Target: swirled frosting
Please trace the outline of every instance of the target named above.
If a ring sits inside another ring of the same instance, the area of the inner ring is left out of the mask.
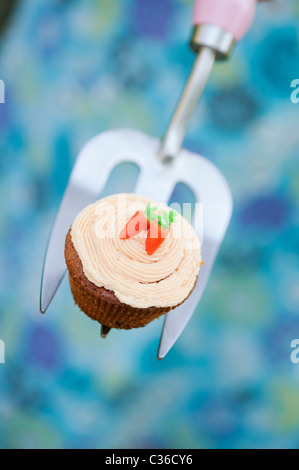
[[[113,291],[121,302],[137,308],[176,306],[186,299],[193,288],[201,265],[201,250],[200,243],[192,227],[183,216],[177,214],[176,223],[171,223],[169,234],[154,254],[148,255],[145,249],[146,230],[126,240],[119,239],[119,233],[133,215],[139,210],[144,211],[149,200],[153,206],[158,206],[158,213],[164,210],[170,210],[167,206],[134,194],[118,194],[101,199],[83,209],[78,215],[72,225],[71,232],[72,241],[82,263],[84,273],[88,280],[98,286]]]

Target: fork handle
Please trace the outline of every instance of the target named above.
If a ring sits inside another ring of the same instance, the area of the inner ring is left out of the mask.
[[[193,15],[193,22],[195,26],[205,24],[215,25],[233,34],[236,41],[239,41],[246,34],[250,27],[254,18],[256,6],[256,0],[196,0]]]
[[[193,67],[182,95],[166,132],[162,140],[158,155],[158,159],[163,163],[171,163],[178,156],[186,131],[188,123],[198,101],[204,90],[215,61],[225,59],[229,56],[234,44],[244,36],[249,28],[253,20],[255,11],[256,0],[197,0],[195,5],[193,22],[195,26],[190,44],[191,48],[198,53]]]

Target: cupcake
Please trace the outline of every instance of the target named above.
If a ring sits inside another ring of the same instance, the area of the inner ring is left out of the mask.
[[[201,246],[194,230],[187,220],[178,212],[165,205],[134,194],[118,194],[101,199],[88,206],[78,214],[67,234],[65,245],[65,257],[71,289],[75,302],[84,313],[101,324],[111,328],[128,329],[142,327],[180,305],[188,298],[196,284],[201,264]]]

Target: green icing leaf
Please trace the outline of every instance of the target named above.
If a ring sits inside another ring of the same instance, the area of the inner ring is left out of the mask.
[[[173,210],[168,211],[162,211],[162,215],[158,215],[154,213],[158,210],[158,206],[152,207],[151,206],[150,201],[147,205],[145,212],[144,212],[150,222],[151,221],[156,219],[158,220],[158,224],[164,229],[168,229],[172,223],[176,223],[175,219],[177,215],[177,212]]]
[[[145,212],[144,212],[147,217],[149,221],[151,221],[158,218],[158,215],[153,213],[159,208],[157,207],[155,207],[151,208],[150,201],[147,205]]]
[[[163,214],[158,216],[158,222],[160,226],[164,229],[168,229],[172,223],[174,223],[177,221],[175,220],[177,213],[175,212],[176,211],[170,210],[169,214],[167,211],[163,211],[162,213]]]

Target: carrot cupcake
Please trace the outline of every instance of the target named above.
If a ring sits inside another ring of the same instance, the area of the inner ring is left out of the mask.
[[[104,198],[88,206],[79,213],[67,234],[65,246],[65,257],[69,275],[70,285],[75,302],[84,313],[101,324],[111,328],[128,329],[142,327],[181,304],[188,298],[196,284],[199,270],[202,263],[200,242],[188,221],[177,212],[162,204],[134,194],[119,194]]]

